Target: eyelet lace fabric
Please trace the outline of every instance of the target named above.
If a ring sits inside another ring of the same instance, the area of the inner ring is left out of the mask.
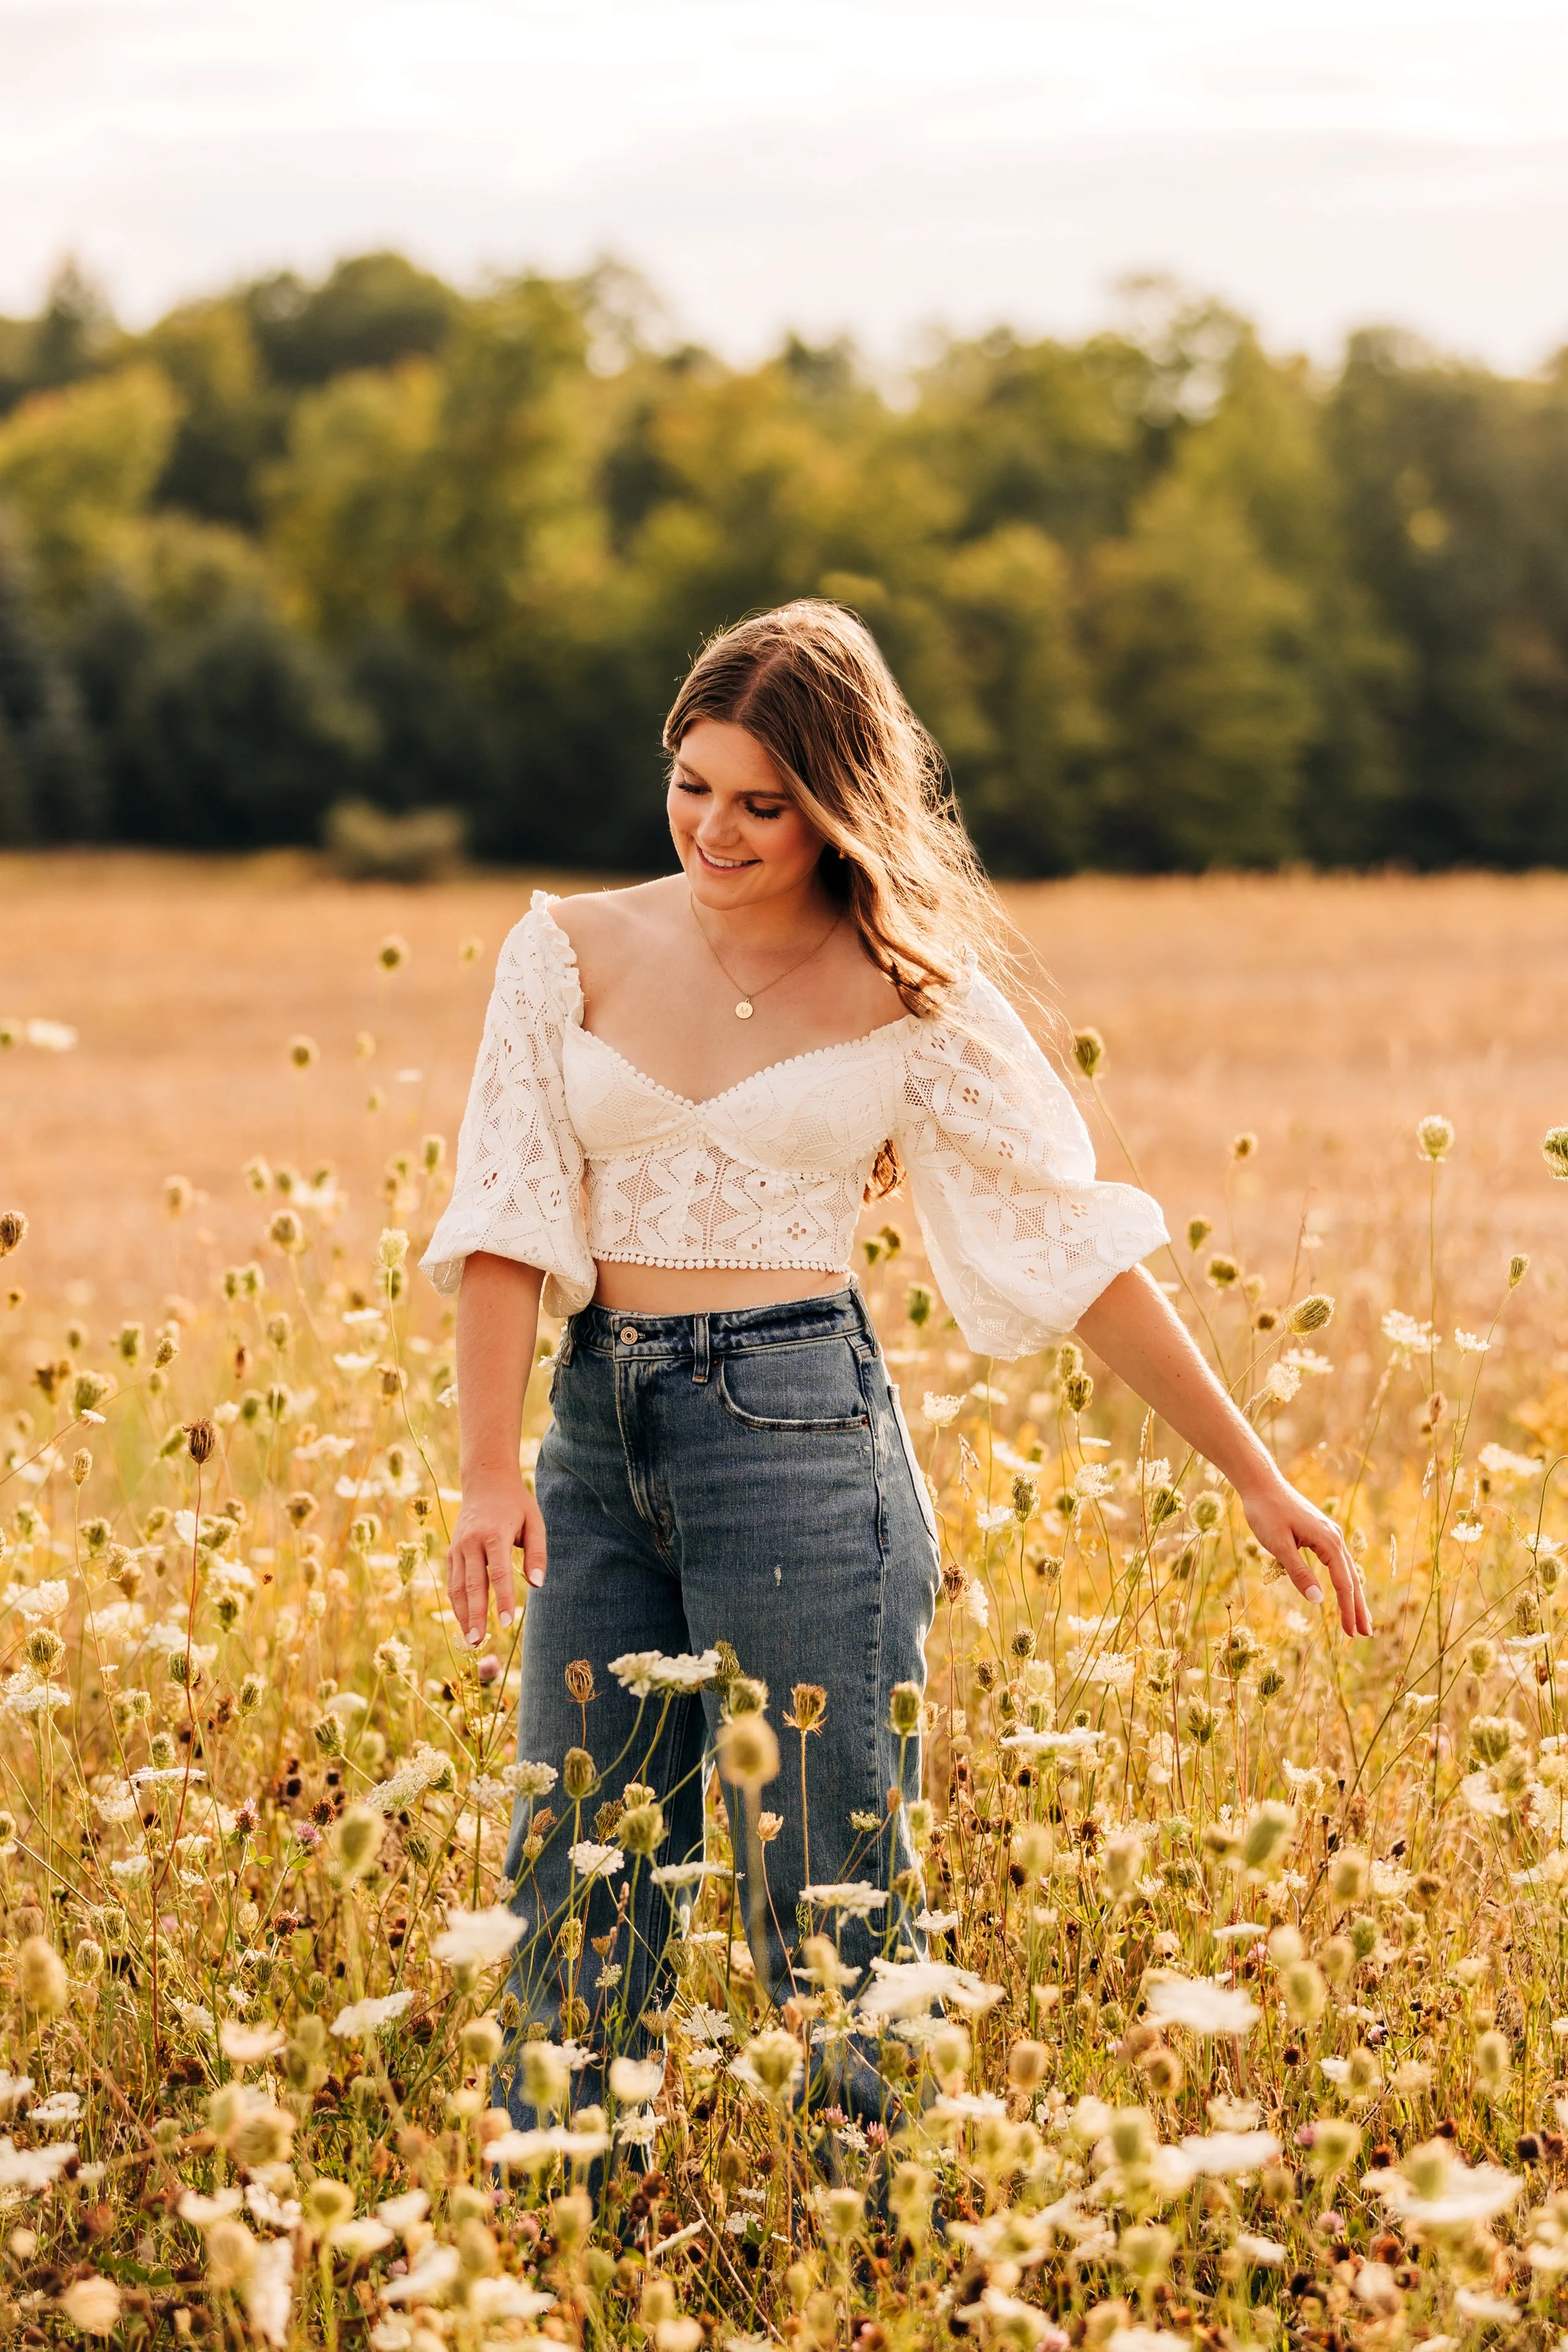
[[[661,1087],[583,1028],[583,999],[572,948],[542,892],[504,944],[461,1134],[453,1195],[422,1263],[439,1290],[456,1289],[465,1256],[478,1249],[543,1269],[545,1310],[564,1317],[593,1297],[596,1261],[689,1267],[847,1268],[871,1164],[885,1138],[898,1144],[933,1273],[967,1342],[977,1350],[1012,1360],[1069,1330],[1109,1282],[1167,1237],[1158,1205],[1134,1187],[1097,1181],[1091,1143],[1070,1094],[1001,993],[978,973],[942,1019],[905,1018],[857,1041],[784,1060],[700,1104]]]

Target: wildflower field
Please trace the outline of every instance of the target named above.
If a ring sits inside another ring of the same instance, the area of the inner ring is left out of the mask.
[[[527,2344],[1089,2347],[1555,2346],[1568,2329],[1568,1731],[1558,1696],[1568,1563],[1568,883],[1542,880],[1077,884],[1018,894],[1014,908],[1058,975],[1107,1173],[1133,1165],[1165,1203],[1174,1244],[1154,1265],[1247,1410],[1363,1559],[1378,1631],[1352,1645],[1269,1572],[1226,1489],[1074,1346],[1009,1367],[971,1356],[931,1289],[905,1202],[868,1214],[859,1269],[927,1468],[942,1532],[943,1591],[924,1690],[894,1693],[895,1722],[926,1742],[914,1881],[813,1889],[799,1983],[781,2010],[760,1992],[738,1915],[718,1782],[704,1873],[674,1865],[637,1757],[596,1754],[592,1677],[577,1676],[583,1744],[563,1761],[514,1756],[515,1633],[465,1650],[444,1597],[443,1551],[458,1494],[450,1314],[413,1267],[445,1192],[490,965],[527,887],[497,876],[417,893],[343,889],[305,868],[49,858],[0,864],[0,2324],[7,2338],[510,2352]],[[658,2011],[624,2014],[620,1937],[554,1921],[570,2042],[520,2041],[507,1973],[538,1931],[529,1872],[550,1836],[579,1848],[577,1890],[655,1874],[670,1927]],[[653,1734],[671,1688],[701,1678],[725,1693],[725,1765],[748,1840],[810,1795],[819,1690],[764,1691],[726,1654],[622,1660]],[[892,1913],[896,1895],[920,1911],[928,1957],[891,1935],[864,1979],[838,1959],[842,1921]],[[840,2111],[836,2061],[853,2040],[886,2086],[881,2116]],[[609,2059],[607,2104],[585,2104],[580,2059]],[[548,1414],[543,1369],[530,1392],[528,1449]]]

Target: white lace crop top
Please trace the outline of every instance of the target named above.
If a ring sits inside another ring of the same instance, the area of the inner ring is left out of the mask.
[[[1032,1352],[1070,1329],[1110,1281],[1168,1237],[1157,1204],[1141,1190],[1097,1181],[1091,1141],[1068,1091],[999,991],[975,972],[950,1020],[910,1015],[856,1040],[780,1061],[700,1103],[686,1099],[645,1076],[584,1027],[575,955],[542,892],[504,942],[458,1147],[454,1191],[422,1264],[439,1291],[455,1291],[468,1254],[489,1252],[543,1270],[545,1311],[566,1317],[593,1298],[596,1261],[698,1268],[847,1269],[867,1181],[884,1139],[897,1144],[935,1279],[968,1344],[1005,1360]]]

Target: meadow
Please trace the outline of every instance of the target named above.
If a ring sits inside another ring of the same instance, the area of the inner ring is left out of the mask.
[[[1071,1344],[1015,1368],[971,1357],[931,1293],[907,1202],[868,1215],[859,1267],[928,1471],[942,1531],[943,1592],[924,1690],[895,1693],[899,1724],[925,1737],[918,1885],[817,1889],[800,1985],[780,2011],[762,1997],[734,1910],[730,1840],[715,1787],[706,1877],[668,1869],[659,1793],[584,1739],[563,1767],[514,1756],[515,1636],[462,1651],[441,1575],[457,1486],[450,1316],[414,1267],[445,1191],[490,965],[531,878],[488,873],[419,892],[344,886],[293,856],[232,864],[81,856],[0,860],[0,2327],[11,2337],[494,2352],[538,2344],[909,2348],[942,2341],[1114,2352],[1556,2344],[1568,2326],[1568,1733],[1556,1692],[1564,1549],[1568,879],[1267,877],[1041,885],[1009,900],[1050,971],[1107,1174],[1134,1168],[1165,1204],[1173,1243],[1154,1267],[1299,1483],[1338,1517],[1365,1569],[1377,1632],[1350,1645],[1269,1572],[1226,1488]],[[616,2001],[625,1953],[558,1922],[573,2044],[519,2040],[508,1979],[533,1858],[552,1834],[577,1846],[578,1886],[663,1871],[671,1936],[658,2012],[631,2020]],[[683,1677],[721,1686],[737,1816],[765,1853],[773,1813],[810,1796],[813,1691],[763,1692],[735,1656],[637,1661],[650,1727]],[[861,1981],[838,1963],[837,1927],[918,1901],[930,1958],[892,1944]],[[880,2122],[837,2107],[831,2064],[853,2035],[888,2087]],[[589,2046],[612,2057],[607,2106],[584,2106],[573,2062]],[[525,1444],[548,1413],[542,1366]]]

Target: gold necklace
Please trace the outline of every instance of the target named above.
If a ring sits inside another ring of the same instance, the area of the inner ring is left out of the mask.
[[[755,990],[742,992],[734,1008],[735,1018],[748,1021],[754,1013],[754,999],[799,970],[817,953],[838,929],[841,918],[836,916],[834,921],[815,945],[794,964]],[[740,984],[728,971],[697,917],[694,900],[689,889],[689,902],[694,925],[716,964],[731,987],[739,988]]]

